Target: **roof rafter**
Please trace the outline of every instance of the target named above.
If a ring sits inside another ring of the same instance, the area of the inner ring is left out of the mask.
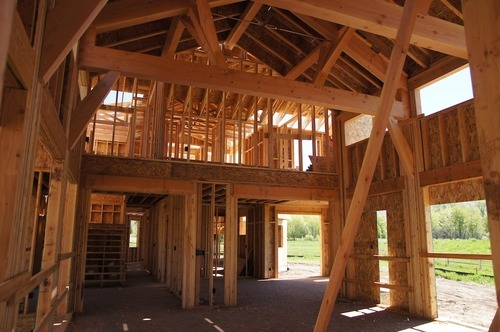
[[[341,0],[311,0],[307,1],[295,0],[253,0],[282,8],[287,9],[293,12],[348,26],[392,39],[395,39],[402,16],[403,8],[381,0],[365,0],[361,1]],[[443,53],[463,58],[467,58],[464,30],[465,27],[426,15],[420,15],[410,42],[417,46],[431,49]]]

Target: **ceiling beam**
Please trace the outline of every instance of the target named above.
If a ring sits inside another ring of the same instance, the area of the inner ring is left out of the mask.
[[[79,54],[79,66],[83,69],[101,72],[106,71],[120,71],[123,75],[151,80],[212,89],[226,91],[308,104],[313,103],[318,106],[351,112],[375,115],[380,99],[379,97],[325,87],[320,87],[307,83],[293,81],[279,77],[274,77],[232,70],[224,70],[217,67],[135,53],[82,44]],[[404,117],[404,107],[402,103],[396,102],[392,110],[392,115],[398,118]]]
[[[104,32],[150,22],[162,19],[186,14],[190,6],[189,1],[181,0],[151,0],[147,1],[139,0],[122,0],[108,3],[94,21],[93,25],[98,33]],[[217,7],[243,1],[241,0],[209,0],[208,3],[211,8]]]
[[[228,37],[224,43],[225,47],[229,49],[233,49],[236,44],[243,34],[262,6],[262,4],[255,2],[250,2],[239,20],[230,33]]]
[[[402,18],[403,8],[397,5],[388,3],[383,0],[362,0],[358,1],[344,0],[254,0],[261,3],[289,10],[293,12],[348,26],[392,39],[394,40]],[[467,53],[465,41],[464,27],[459,25],[426,15],[420,15],[416,23],[411,40],[411,44],[421,47],[462,58],[467,58]]]
[[[172,58],[174,55],[183,32],[185,28],[179,17],[174,17],[171,22],[165,42],[161,53],[162,57]]]
[[[320,53],[323,48],[329,44],[329,42],[325,41],[314,49],[313,51],[308,54],[293,68],[285,75],[286,78],[294,80],[304,73],[306,70],[319,60]]]
[[[68,140],[68,144],[71,149],[75,146],[81,136],[84,132],[88,123],[111,89],[120,76],[120,73],[115,71],[109,71],[81,102],[77,106],[74,111],[71,119],[69,139]]]
[[[338,59],[342,52],[344,47],[355,33],[356,29],[346,27],[342,29],[342,30],[338,39],[330,48],[324,60],[321,64],[320,67],[316,73],[314,80],[314,84],[319,85],[323,85],[325,82],[335,63]]]
[[[60,3],[47,14],[44,35],[39,74],[44,84],[48,81],[64,59],[106,4],[108,0],[87,0],[83,1],[77,0],[65,0]]]

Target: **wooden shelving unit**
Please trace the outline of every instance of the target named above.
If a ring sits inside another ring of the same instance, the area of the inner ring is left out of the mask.
[[[100,287],[119,284],[124,285],[125,281],[125,273],[126,267],[125,263],[126,251],[126,240],[127,228],[123,225],[91,224],[89,228],[88,235],[85,276],[85,285],[95,285]]]

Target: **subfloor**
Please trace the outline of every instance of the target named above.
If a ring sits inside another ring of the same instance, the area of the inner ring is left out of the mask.
[[[230,308],[201,306],[195,309],[187,310],[180,310],[180,300],[169,291],[163,284],[156,282],[145,270],[127,271],[127,282],[125,287],[97,288],[85,288],[84,293],[84,312],[74,318],[70,324],[69,331],[77,332],[84,331],[220,331],[312,331],[327,283],[325,278],[265,280],[243,278],[238,280],[238,306]],[[474,331],[465,327],[441,322],[432,322],[413,318],[401,313],[394,312],[372,305],[337,301],[328,331],[382,331],[457,332]],[[215,301],[221,301],[222,294],[216,290]]]

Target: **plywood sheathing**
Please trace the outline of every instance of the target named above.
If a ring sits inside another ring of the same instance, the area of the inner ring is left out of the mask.
[[[483,182],[482,178],[475,178],[477,179],[472,179],[429,186],[429,204],[434,205],[452,203],[464,202],[480,200],[484,200],[485,196]]]

